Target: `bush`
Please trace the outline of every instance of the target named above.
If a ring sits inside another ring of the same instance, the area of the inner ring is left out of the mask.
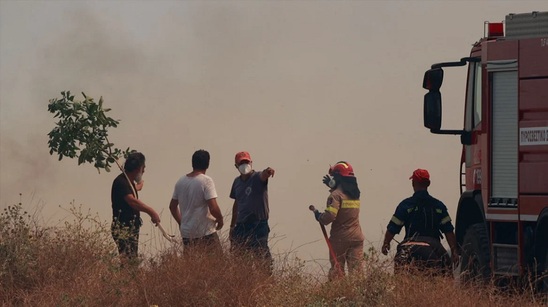
[[[364,254],[365,264],[363,274],[358,274],[330,282],[325,282],[325,276],[305,272],[303,260],[281,255],[272,275],[255,268],[248,258],[234,256],[227,252],[222,255],[198,252],[183,257],[180,245],[173,245],[145,259],[138,265],[121,267],[115,247],[111,237],[109,224],[101,221],[89,213],[83,214],[82,209],[72,206],[69,211],[74,220],[65,222],[62,227],[49,228],[37,226],[20,204],[6,208],[0,216],[0,304],[6,306],[257,306],[458,306],[540,306],[534,297],[521,294],[505,295],[493,287],[460,286],[451,278],[411,270],[395,275],[391,273],[391,261],[380,261],[378,253],[373,247]]]

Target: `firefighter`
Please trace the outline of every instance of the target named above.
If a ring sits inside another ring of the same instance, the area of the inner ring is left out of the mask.
[[[400,232],[401,228],[405,226],[405,236],[403,241],[398,245],[395,260],[395,268],[400,269],[403,265],[413,263],[422,268],[426,267],[439,269],[443,272],[450,272],[451,260],[454,264],[458,264],[458,249],[453,226],[446,207],[442,202],[431,196],[427,191],[430,184],[430,175],[426,169],[416,169],[410,178],[414,192],[413,196],[402,201],[397,207],[393,216],[388,224],[381,252],[386,256],[390,248],[390,243],[394,236]],[[441,243],[442,233],[444,234],[451,249],[451,259]]]
[[[360,204],[360,192],[351,164],[341,161],[329,168],[328,175],[323,176],[323,183],[327,185],[330,189],[330,194],[327,200],[327,205],[324,212],[315,211],[315,217],[323,226],[332,223],[329,239],[334,253],[330,253],[330,259],[331,267],[329,273],[329,281],[344,276],[345,265],[346,263],[349,273],[356,273],[361,271],[363,256],[363,246],[364,236],[359,222]],[[336,259],[331,255],[336,254]]]

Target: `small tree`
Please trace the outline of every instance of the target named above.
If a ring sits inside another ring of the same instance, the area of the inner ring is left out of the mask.
[[[49,100],[48,111],[54,114],[54,118],[59,118],[55,128],[48,134],[49,138],[48,145],[50,149],[50,155],[56,153],[61,161],[63,157],[78,158],[78,165],[86,162],[94,165],[97,170],[105,169],[109,173],[111,165],[115,163],[125,176],[128,181],[130,180],[125,171],[118,161],[122,156],[127,157],[130,152],[129,146],[125,151],[115,147],[108,139],[108,129],[112,127],[118,127],[119,121],[105,115],[112,109],[104,109],[102,96],[98,103],[83,93],[84,101],[75,101],[73,95],[68,91],[63,91],[61,100],[56,98]],[[166,233],[159,223],[158,225],[162,233],[167,239],[172,240],[173,236]],[[137,194],[131,182],[129,183],[135,197]]]
[[[54,118],[59,118],[55,128],[48,133],[49,139],[48,143],[51,155],[57,153],[61,161],[63,157],[78,158],[78,165],[87,162],[93,164],[98,171],[104,169],[109,172],[112,163],[116,163],[122,172],[123,169],[117,160],[122,156],[127,157],[130,151],[129,147],[124,151],[114,147],[113,143],[109,142],[108,133],[109,128],[118,126],[119,121],[105,115],[112,109],[103,109],[103,101],[102,96],[97,104],[92,98],[82,93],[85,99],[84,101],[75,101],[69,90],[66,92],[61,92],[63,98],[59,99],[55,98],[50,100],[48,106],[48,111],[54,114]]]

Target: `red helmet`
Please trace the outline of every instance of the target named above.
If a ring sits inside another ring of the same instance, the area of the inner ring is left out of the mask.
[[[352,166],[348,163],[344,161],[339,161],[334,165],[330,167],[329,172],[330,175],[339,174],[340,176],[347,177],[354,177],[354,174]]]

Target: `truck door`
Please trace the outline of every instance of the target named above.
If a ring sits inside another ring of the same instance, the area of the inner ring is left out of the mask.
[[[473,180],[466,180],[467,185],[465,190],[480,190],[481,188],[481,145],[481,140],[480,136],[482,132],[481,130],[482,112],[482,68],[480,62],[471,62],[469,66],[465,116],[465,121],[464,130],[471,133],[472,144],[465,144],[465,157],[464,161],[466,169],[465,175],[469,178]]]

